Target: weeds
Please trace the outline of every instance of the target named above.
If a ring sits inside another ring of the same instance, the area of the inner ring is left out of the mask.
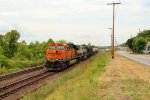
[[[92,57],[86,61],[79,65],[74,69],[69,72],[64,74],[57,79],[49,83],[41,88],[35,92],[28,95],[23,98],[23,100],[39,100],[43,99],[50,100],[98,100],[99,98],[97,94],[99,83],[98,78],[108,60],[109,56],[110,58],[110,53],[106,52],[108,53],[101,54],[95,55],[97,56]]]

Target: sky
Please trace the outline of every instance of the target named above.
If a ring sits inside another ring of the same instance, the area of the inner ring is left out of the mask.
[[[112,31],[107,28],[112,28],[112,5],[108,5],[106,4],[114,1],[111,0],[0,0],[0,34],[5,34],[13,29],[17,30],[21,35],[20,41],[24,40],[28,42],[41,41],[39,42],[46,41],[50,38],[54,39],[55,41],[60,40],[66,40],[72,42],[76,44],[85,44],[90,43],[94,45],[100,46],[111,45],[111,33]],[[143,30],[150,29],[150,0],[113,0],[116,2],[121,2],[121,4],[116,6],[115,15],[116,13],[115,22],[115,38],[116,44],[120,44],[124,42],[132,36],[136,36],[138,32]]]

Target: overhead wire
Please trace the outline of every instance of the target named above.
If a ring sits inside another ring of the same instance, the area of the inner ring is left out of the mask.
[[[118,9],[119,7],[119,5],[117,5],[115,12],[115,17],[116,19]],[[120,3],[121,1],[122,0],[117,1]]]

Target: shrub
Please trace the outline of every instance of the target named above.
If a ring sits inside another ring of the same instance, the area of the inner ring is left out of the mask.
[[[7,58],[3,55],[0,54],[0,67],[6,67],[8,65]]]
[[[141,51],[145,49],[146,45],[147,42],[145,38],[141,37],[137,37],[135,38],[134,38],[132,43],[133,47],[133,51],[137,53],[141,53]]]

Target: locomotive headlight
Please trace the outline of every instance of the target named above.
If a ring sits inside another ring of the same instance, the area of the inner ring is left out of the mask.
[[[47,61],[49,61],[49,59],[44,60]]]

